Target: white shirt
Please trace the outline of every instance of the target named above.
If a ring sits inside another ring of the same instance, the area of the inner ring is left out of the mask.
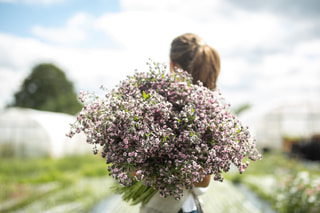
[[[186,199],[184,203],[183,202],[182,210],[185,212],[190,212],[194,210],[197,210],[196,204],[192,193],[188,194]],[[207,187],[195,187],[193,190],[193,191],[196,195],[200,195],[205,193],[208,190],[209,186]]]

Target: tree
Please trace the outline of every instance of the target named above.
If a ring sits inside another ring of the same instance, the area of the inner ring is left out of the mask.
[[[22,85],[19,91],[15,93],[13,106],[23,107],[30,108],[47,111],[60,112],[71,114],[75,114],[81,110],[82,104],[78,100],[77,95],[74,90],[74,87],[72,82],[68,80],[64,72],[53,64],[47,64],[43,63],[45,64],[40,64],[34,67],[30,75],[24,80]]]

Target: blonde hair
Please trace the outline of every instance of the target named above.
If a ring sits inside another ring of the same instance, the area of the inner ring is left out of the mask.
[[[193,79],[193,83],[195,84],[200,80],[203,84],[203,85],[210,89],[216,89],[216,83],[220,70],[220,58],[216,50],[208,45],[198,36],[194,34],[190,33],[186,33],[174,39],[171,44],[170,57],[171,61],[182,69],[186,71],[192,75]]]

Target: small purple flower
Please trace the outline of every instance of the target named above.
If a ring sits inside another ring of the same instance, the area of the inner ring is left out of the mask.
[[[248,128],[243,126],[239,120],[228,109],[229,105],[225,103],[219,91],[212,91],[200,84],[196,85],[192,84],[192,77],[186,72],[166,73],[163,65],[155,63],[149,64],[150,71],[146,73],[137,72],[120,83],[118,87],[110,91],[102,99],[86,92],[80,92],[80,99],[84,106],[76,121],[71,127],[68,137],[72,137],[75,133],[84,132],[87,137],[87,142],[95,146],[100,145],[102,156],[106,158],[112,176],[122,185],[133,185],[134,179],[143,180],[150,186],[158,190],[163,197],[172,196],[176,199],[180,199],[183,193],[183,188],[192,188],[196,182],[200,181],[208,174],[212,174],[215,181],[223,181],[221,173],[229,171],[231,164],[236,165],[242,174],[248,166],[248,162],[242,162],[247,155],[250,160],[262,159],[256,148],[254,139],[250,134]],[[136,174],[135,179],[130,173],[134,167]],[[97,152],[97,147],[93,150]]]

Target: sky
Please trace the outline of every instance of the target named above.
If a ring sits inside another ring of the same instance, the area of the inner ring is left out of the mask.
[[[247,116],[254,118],[281,105],[294,102],[320,102],[320,0],[270,0],[266,1],[242,0],[122,0],[0,0],[0,109],[12,102],[14,93],[18,91],[23,81],[30,73],[33,67],[40,63],[53,63],[66,72],[68,78],[73,81],[77,92],[82,90],[98,92],[101,85],[111,89],[127,76],[133,74],[135,69],[139,71],[147,71],[146,63],[150,57],[153,61],[169,64],[170,43],[175,37],[188,32],[196,33],[219,52],[221,60],[221,71],[218,81],[218,86],[227,100],[233,108],[249,103],[252,107]]]

